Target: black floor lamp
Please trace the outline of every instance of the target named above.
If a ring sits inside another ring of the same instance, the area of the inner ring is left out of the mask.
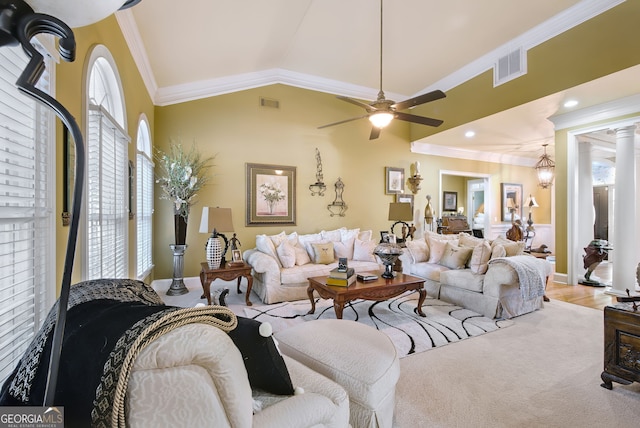
[[[82,26],[94,23],[110,15],[119,9],[130,8],[142,0],[103,0],[99,1],[83,0],[0,0],[0,47],[20,45],[31,59],[15,84],[20,91],[52,108],[74,139],[76,150],[76,176],[71,213],[70,227],[61,286],[56,324],[53,332],[52,345],[44,401],[43,406],[54,406],[54,402],[70,288],[71,277],[76,247],[80,211],[84,180],[85,152],[82,133],[76,121],[67,109],[54,98],[35,87],[45,68],[43,57],[29,41],[35,36],[42,33],[54,35],[59,38],[59,52],[63,60],[70,62],[74,60],[76,46],[73,31],[63,20],[70,22],[74,26]]]

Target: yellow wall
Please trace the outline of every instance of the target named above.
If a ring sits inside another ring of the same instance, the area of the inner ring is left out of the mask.
[[[357,108],[341,102],[331,95],[282,85],[274,85],[190,102],[156,108],[155,147],[167,151],[172,140],[188,146],[195,143],[202,156],[214,156],[213,179],[202,191],[190,216],[185,257],[185,276],[196,276],[205,257],[204,248],[209,235],[198,233],[202,206],[228,207],[232,209],[235,230],[244,250],[254,247],[256,234],[275,234],[282,231],[308,233],[345,226],[350,228],[373,229],[376,238],[380,230],[388,230],[391,224],[387,219],[389,202],[395,201],[395,195],[385,195],[385,166],[404,168],[407,178],[413,161],[420,160],[423,180],[414,204],[423,216],[427,193],[431,195],[433,207],[440,207],[439,183],[441,170],[448,170],[490,174],[492,178],[493,194],[498,196],[500,181],[523,183],[525,193],[533,192],[539,202],[546,200],[536,188],[534,169],[411,153],[408,138],[408,124],[397,121],[383,131],[379,140],[369,141],[370,126],[365,119],[320,130],[317,126],[361,114]],[[246,162],[293,166],[297,168],[297,224],[293,226],[245,227],[246,188],[245,167]],[[157,199],[154,217],[154,242],[155,278],[167,278],[172,276],[172,254],[168,246],[173,243],[173,211],[169,201]],[[345,183],[343,198],[349,207],[344,218],[332,217],[325,206],[335,199],[334,184],[338,177]],[[324,197],[311,196],[308,186],[316,181],[315,148],[321,152],[325,185],[329,186]],[[260,96],[280,101],[279,110],[259,107]],[[536,223],[550,222],[550,211],[542,209]],[[466,185],[462,181],[458,205],[463,204]],[[499,201],[496,196],[494,211],[499,213]],[[156,196],[160,196],[161,189],[156,185]]]
[[[131,140],[129,147],[129,159],[135,163],[137,126],[139,118],[142,113],[146,114],[152,134],[154,129],[154,109],[153,104],[127,46],[114,15],[94,25],[74,30],[77,45],[75,62],[70,63],[62,62],[57,65],[56,74],[56,98],[71,112],[85,135],[85,129],[83,121],[84,77],[86,66],[86,59],[95,44],[101,44],[107,47],[115,60],[122,83],[126,108],[126,119]],[[69,227],[63,227],[59,216],[56,220],[57,229],[56,234],[57,283],[60,285],[66,251]],[[129,220],[129,276],[135,279],[135,247],[136,237],[135,220]],[[82,255],[84,250],[83,237],[79,235],[74,271],[72,281],[76,282],[82,279]],[[56,163],[58,172],[56,176],[56,187],[62,190],[62,150],[58,148]],[[62,210],[62,192],[58,190],[56,202],[58,215]],[[62,142],[62,125],[57,121],[57,141]]]

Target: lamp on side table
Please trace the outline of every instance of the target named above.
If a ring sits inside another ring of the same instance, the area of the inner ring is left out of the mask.
[[[225,265],[225,257],[229,244],[226,236],[218,231],[234,232],[231,209],[229,208],[221,208],[203,207],[201,222],[199,232],[202,233],[212,233],[206,244],[206,258],[210,269],[217,269]],[[220,240],[220,236],[224,241],[224,251]]]

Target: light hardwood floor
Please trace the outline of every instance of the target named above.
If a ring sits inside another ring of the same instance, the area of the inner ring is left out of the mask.
[[[559,300],[592,308],[603,310],[605,306],[617,303],[615,296],[605,294],[606,287],[596,287],[581,285],[570,285],[553,282],[548,284],[546,290],[547,298]],[[593,274],[599,278],[605,283],[610,283],[612,275],[611,272],[611,263],[602,262],[596,269]]]

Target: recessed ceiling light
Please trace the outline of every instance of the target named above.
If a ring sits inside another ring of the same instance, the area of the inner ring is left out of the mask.
[[[577,104],[578,106],[578,101],[574,100],[569,100],[564,103],[564,107],[568,108],[575,107]]]
[[[475,136],[475,132],[470,130],[465,133],[465,137],[470,138],[474,137]]]

